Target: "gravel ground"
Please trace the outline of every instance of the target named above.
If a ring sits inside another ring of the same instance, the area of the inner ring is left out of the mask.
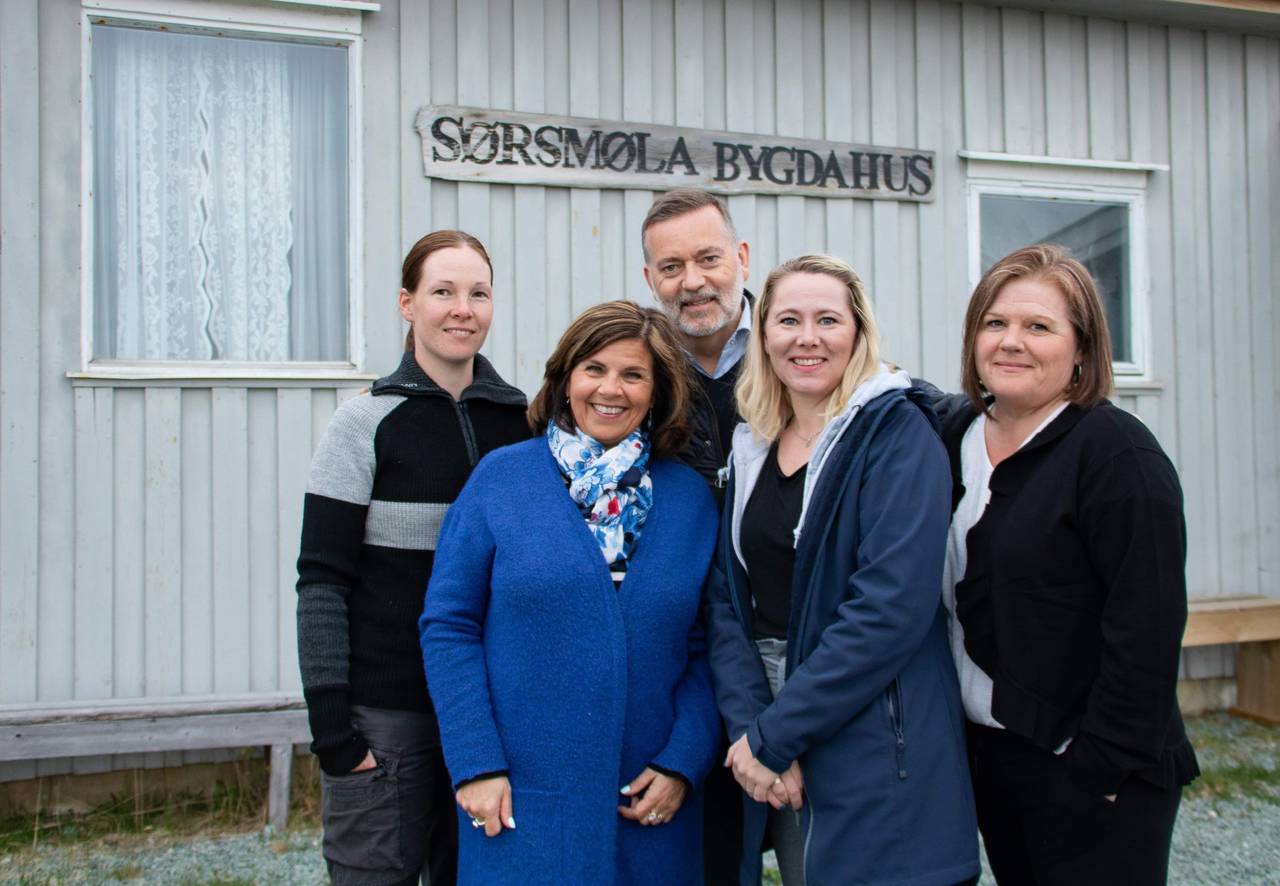
[[[1216,714],[1188,722],[1205,774],[1184,798],[1175,832],[1169,882],[1177,884],[1280,884],[1280,728],[1268,728]],[[180,886],[241,886],[245,884],[280,884],[284,886],[315,886],[327,882],[316,830],[303,830],[276,836],[269,831],[180,840],[142,836],[128,836],[14,853],[0,859],[0,882],[35,884],[89,883],[116,884],[123,882],[173,884]],[[982,884],[995,883],[987,874]]]

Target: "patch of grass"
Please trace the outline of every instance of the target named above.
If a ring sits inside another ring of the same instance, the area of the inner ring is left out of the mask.
[[[143,870],[141,866],[136,864],[127,864],[121,865],[113,870],[110,875],[112,879],[122,881],[134,880],[140,878],[143,874]]]
[[[179,882],[179,886],[256,886],[255,882],[250,879],[226,877],[215,875],[207,879],[185,878]]]
[[[217,781],[209,792],[132,791],[116,795],[84,814],[24,814],[0,819],[0,856],[28,851],[41,844],[61,845],[94,841],[117,843],[218,832],[240,832],[259,829],[266,825],[268,768],[265,760],[248,751],[234,765],[231,778]],[[318,768],[307,758],[294,762],[294,790],[290,810],[290,830],[318,827],[320,800]],[[231,886],[240,881],[210,881],[210,885]]]
[[[1200,777],[1187,789],[1186,796],[1190,798],[1219,799],[1254,798],[1280,806],[1280,727],[1265,725],[1223,713],[1214,713],[1186,720],[1188,736],[1196,750],[1202,772]]]

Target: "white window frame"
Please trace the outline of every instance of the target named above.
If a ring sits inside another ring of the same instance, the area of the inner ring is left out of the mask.
[[[1149,177],[1153,172],[1169,171],[1165,165],[1122,161],[1098,161],[970,151],[958,152],[967,162],[968,265],[970,292],[981,279],[981,199],[985,194],[1064,199],[1126,205],[1128,210],[1129,265],[1129,328],[1130,360],[1112,362],[1118,387],[1135,387],[1154,384],[1151,372],[1149,241],[1146,219],[1146,191]]]
[[[366,380],[362,287],[364,222],[361,105],[362,88],[361,61],[363,12],[378,12],[380,3],[343,0],[97,0],[82,0],[81,31],[82,108],[81,199],[82,252],[81,257],[81,358],[79,370],[66,373],[72,379],[135,380],[228,379],[331,380]],[[100,23],[198,33],[279,39],[344,46],[347,53],[348,210],[347,263],[348,352],[346,361],[159,361],[94,357],[94,310],[93,99],[91,83],[91,27]]]

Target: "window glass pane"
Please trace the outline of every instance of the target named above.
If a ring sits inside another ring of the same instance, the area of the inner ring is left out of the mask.
[[[1114,361],[1131,361],[1130,322],[1128,206],[1123,204],[1053,198],[985,194],[980,198],[981,263],[983,273],[1001,258],[1021,247],[1038,243],[1050,243],[1064,246],[1089,269],[1097,284],[1107,315]]]
[[[347,56],[341,47],[189,34],[97,25],[92,29],[95,356],[127,359],[271,361],[347,359]]]

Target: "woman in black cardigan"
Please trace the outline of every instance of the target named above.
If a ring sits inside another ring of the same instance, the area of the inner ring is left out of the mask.
[[[1089,272],[1059,247],[1041,245],[1018,250],[988,269],[972,296],[965,318],[962,375],[966,398],[945,417],[943,429],[956,485],[943,595],[951,618],[951,641],[970,727],[970,757],[979,821],[992,869],[1000,883],[1163,883],[1181,788],[1198,774],[1197,760],[1186,738],[1175,694],[1181,638],[1186,617],[1185,534],[1181,489],[1175,469],[1145,425],[1104,399],[1112,385],[1110,346],[1104,312]]]

